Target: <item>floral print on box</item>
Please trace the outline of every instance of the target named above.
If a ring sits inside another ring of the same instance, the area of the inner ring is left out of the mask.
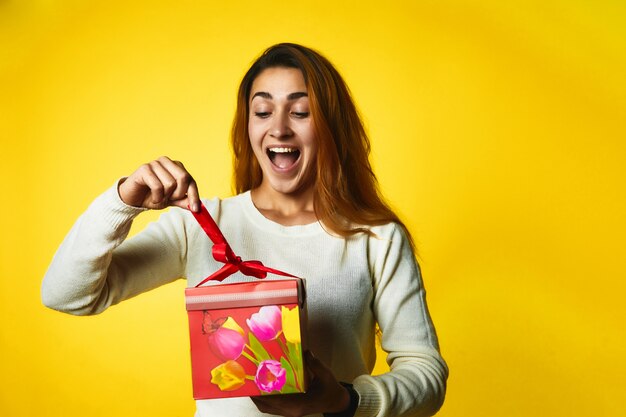
[[[212,318],[210,310],[203,310],[202,333],[206,336],[211,352],[224,362],[210,370],[211,380],[221,391],[235,391],[244,386],[246,380],[254,381],[261,394],[303,392],[303,375],[299,311],[298,305],[291,308],[283,306],[270,305],[261,307],[247,318],[243,327],[231,317]],[[242,361],[249,361],[257,369],[254,375],[246,374]],[[276,357],[270,353],[269,343],[277,344],[281,355]]]

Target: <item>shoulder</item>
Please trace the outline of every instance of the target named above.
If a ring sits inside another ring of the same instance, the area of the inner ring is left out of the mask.
[[[403,226],[395,222],[391,222],[381,225],[371,226],[367,228],[371,233],[368,237],[369,244],[376,246],[389,246],[394,244],[407,245],[410,243],[406,232]]]
[[[414,251],[405,229],[400,223],[391,222],[386,224],[377,226],[373,226],[369,228],[371,234],[367,237],[368,241],[368,252],[371,266],[376,275],[380,275],[383,269],[390,268],[396,268],[398,263],[408,263],[413,264],[417,262]]]

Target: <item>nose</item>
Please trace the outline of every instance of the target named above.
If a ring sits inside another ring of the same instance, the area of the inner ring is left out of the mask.
[[[273,118],[273,122],[270,131],[270,135],[275,138],[286,138],[290,137],[293,133],[289,125],[288,115],[286,113],[280,112]]]

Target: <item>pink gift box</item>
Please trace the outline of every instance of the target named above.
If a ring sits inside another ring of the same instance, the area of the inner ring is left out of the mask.
[[[220,284],[185,289],[185,297],[189,323],[193,394],[195,399],[203,399],[295,393],[305,392],[306,384],[304,377],[303,346],[306,346],[303,329],[306,329],[306,309],[304,283],[303,279],[284,279],[280,280],[263,280],[241,283]]]

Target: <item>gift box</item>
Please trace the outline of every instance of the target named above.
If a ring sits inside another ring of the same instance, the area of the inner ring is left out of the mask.
[[[262,281],[226,284],[186,289],[186,305],[188,313],[191,351],[193,391],[195,399],[200,399],[305,392],[302,350],[302,330],[305,319],[304,289],[302,280],[290,280]]]
[[[203,205],[200,212],[193,214],[214,244],[213,255],[216,260],[225,263],[223,267],[194,287],[185,289],[185,299],[189,325],[193,395],[195,399],[205,399],[305,392],[303,349],[306,344],[305,336],[306,322],[306,302],[304,280],[287,273],[266,267],[259,261],[243,261],[235,255]],[[209,281],[221,281],[236,271],[258,278],[249,282],[223,283],[201,286]],[[263,280],[269,273],[290,277],[289,279]]]

